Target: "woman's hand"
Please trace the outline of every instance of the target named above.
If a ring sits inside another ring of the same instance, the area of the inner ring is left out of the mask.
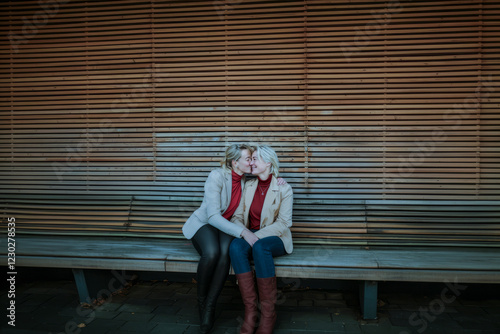
[[[280,177],[278,178],[277,179],[277,183],[279,186],[284,185],[288,184],[287,183],[287,181]]]
[[[259,239],[254,233],[247,229],[241,233],[242,238],[244,238],[246,242],[247,241],[249,245],[253,247],[253,244],[259,240]]]

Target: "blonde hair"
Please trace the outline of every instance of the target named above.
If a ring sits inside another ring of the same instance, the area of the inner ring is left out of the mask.
[[[277,177],[279,176],[279,162],[278,157],[276,153],[270,146],[264,145],[258,145],[255,149],[255,153],[256,153],[258,158],[266,163],[271,163],[270,169],[270,173]]]
[[[240,159],[242,150],[248,150],[250,154],[251,155],[255,149],[254,147],[248,144],[233,144],[226,148],[225,155],[221,162],[221,167],[226,170],[232,170],[232,161]]]

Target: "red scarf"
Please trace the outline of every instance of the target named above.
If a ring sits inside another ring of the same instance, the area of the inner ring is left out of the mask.
[[[263,207],[264,201],[272,180],[272,175],[271,175],[264,181],[259,178],[257,188],[250,208],[249,217],[249,225],[251,230],[259,230],[261,221],[261,214]]]
[[[224,212],[222,216],[229,221],[236,210],[240,202],[242,194],[241,181],[243,174],[239,175],[233,171],[232,172],[232,183],[231,200],[229,205],[225,212]]]

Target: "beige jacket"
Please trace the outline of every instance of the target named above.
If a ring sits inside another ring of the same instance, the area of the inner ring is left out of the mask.
[[[206,224],[210,224],[227,234],[240,238],[244,227],[232,223],[225,219],[222,215],[227,209],[231,201],[232,181],[232,176],[231,171],[227,171],[221,168],[212,171],[209,175],[205,183],[204,190],[204,197],[201,205],[189,218],[183,226],[182,230],[184,235],[187,239],[191,239],[201,227]],[[245,178],[243,175],[242,182],[242,193],[244,190]]]
[[[260,239],[270,236],[279,236],[283,242],[285,249],[288,254],[292,253],[293,249],[293,245],[292,236],[290,228],[292,224],[293,196],[292,188],[289,184],[278,186],[276,178],[272,175],[272,180],[264,201],[263,208],[261,214],[261,221],[260,230],[254,233]],[[258,183],[258,178],[247,182],[243,191],[242,198],[239,206],[233,216],[231,221],[240,226],[249,228],[249,213],[250,209]]]

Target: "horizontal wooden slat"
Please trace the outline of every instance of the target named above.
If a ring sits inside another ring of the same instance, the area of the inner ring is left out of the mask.
[[[441,248],[437,247],[427,248],[412,247],[400,248],[389,248],[335,247],[324,245],[297,246],[292,254],[275,259],[277,275],[285,277],[343,279],[405,281],[440,281],[480,283],[498,283],[500,278],[500,253],[490,249]],[[24,236],[18,238],[16,253],[16,266],[67,267],[71,268],[195,272],[199,256],[189,242],[176,240],[129,238],[97,238],[83,237],[68,239],[64,237],[50,236]],[[7,262],[3,250],[2,262]],[[0,245],[5,244],[7,240],[1,239]],[[54,244],[60,245],[58,249],[53,248]]]

